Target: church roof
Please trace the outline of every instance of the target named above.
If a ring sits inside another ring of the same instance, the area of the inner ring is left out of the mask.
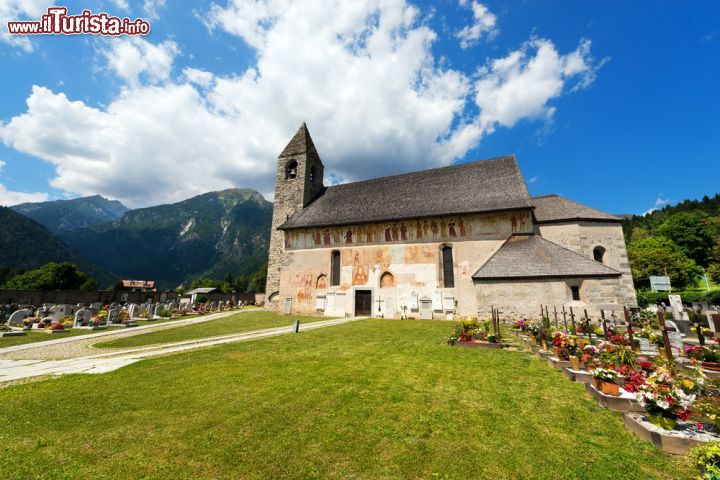
[[[324,188],[316,198],[304,208],[296,212],[278,228],[287,229],[336,226],[437,216],[533,208],[532,203],[514,155],[500,157],[404,174],[333,186]]]
[[[303,122],[293,137],[279,156],[280,158],[307,153],[311,153],[317,156],[317,152],[309,132],[305,123]]]
[[[581,254],[572,251],[536,235],[513,235],[482,265],[472,278],[480,280],[505,279],[545,278],[592,277],[614,277],[621,276],[620,272]]]
[[[532,197],[532,201],[535,206],[534,214],[538,224],[551,223],[576,220],[584,220],[610,222],[622,222],[620,218],[608,214],[555,194]]]

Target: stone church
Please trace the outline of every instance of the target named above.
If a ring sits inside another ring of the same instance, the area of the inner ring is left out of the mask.
[[[537,316],[541,304],[572,307],[590,312],[637,305],[620,219],[558,195],[531,196],[513,155],[327,187],[323,182],[324,166],[304,123],[278,158],[266,293],[269,307],[287,313],[320,313],[330,316],[382,316],[386,318],[456,318],[460,316],[488,316],[492,305],[500,309],[505,317]]]

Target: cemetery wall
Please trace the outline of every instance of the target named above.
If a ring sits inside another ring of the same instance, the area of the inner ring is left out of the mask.
[[[0,290],[0,304],[22,304],[41,305],[46,303],[75,305],[79,303],[86,304],[98,302],[109,304],[116,302],[143,303],[149,300],[153,302],[178,301],[180,295],[174,292],[134,292],[112,291],[88,291],[66,290]]]

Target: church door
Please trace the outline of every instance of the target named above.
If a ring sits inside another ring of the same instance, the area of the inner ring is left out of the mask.
[[[371,290],[355,290],[355,316],[370,316],[372,312],[371,294]]]

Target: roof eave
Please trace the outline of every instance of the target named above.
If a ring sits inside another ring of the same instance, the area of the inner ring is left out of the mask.
[[[483,210],[479,210],[460,212],[452,212],[429,215],[402,217],[391,217],[369,221],[355,222],[336,222],[325,224],[286,225],[291,221],[289,220],[275,228],[278,230],[296,230],[306,228],[326,228],[347,226],[354,225],[365,225],[384,222],[406,221],[430,218],[436,218],[446,216],[452,216],[478,214],[485,214],[510,211],[525,210],[534,210],[535,206],[531,205],[523,206]]]

